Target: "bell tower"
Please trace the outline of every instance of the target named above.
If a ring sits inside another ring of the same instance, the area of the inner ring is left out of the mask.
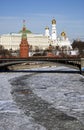
[[[54,18],[52,21],[52,40],[54,41],[55,40],[56,41],[57,40],[57,36],[56,27],[56,20]]]
[[[22,36],[20,46],[20,58],[28,58],[29,56],[29,45],[27,39],[26,29],[25,24],[25,20],[23,20],[23,25],[22,32]]]

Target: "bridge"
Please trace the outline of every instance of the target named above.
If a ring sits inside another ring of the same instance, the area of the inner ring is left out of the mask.
[[[29,62],[49,62],[60,63],[69,65],[76,66],[78,69],[78,71],[73,71],[75,72],[69,71],[64,72],[67,73],[79,73],[84,74],[84,58],[80,58],[76,57],[72,58],[74,57],[66,57],[62,58],[58,57],[60,58],[56,57],[45,57],[37,56],[39,57],[35,57],[21,58],[1,58],[0,61],[0,72],[8,71],[8,67],[14,65]],[[28,70],[29,71],[22,70],[22,72],[41,72],[39,73],[43,72],[42,73],[46,72],[44,73],[48,72],[48,73],[52,71],[46,70],[44,72],[43,70],[41,71],[42,70],[37,71],[39,70],[32,70],[34,71],[30,70],[32,71]],[[53,71],[51,72],[54,73],[61,73],[64,71],[60,72],[62,71]],[[12,72],[14,72],[13,69]],[[21,72],[19,71],[18,71],[16,72]]]

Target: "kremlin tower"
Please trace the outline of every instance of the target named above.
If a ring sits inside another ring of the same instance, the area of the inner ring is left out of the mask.
[[[57,41],[57,37],[56,26],[56,20],[54,18],[52,21],[52,41]]]
[[[26,29],[25,25],[25,21],[23,21],[23,26],[22,33],[22,37],[20,45],[20,58],[28,58],[29,56],[29,45],[27,39]]]

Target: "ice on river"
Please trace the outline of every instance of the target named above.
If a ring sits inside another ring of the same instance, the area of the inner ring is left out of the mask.
[[[28,78],[27,81],[28,84],[31,88],[33,92],[44,100],[52,104],[52,106],[64,112],[77,118],[83,122],[84,124],[84,76],[77,74],[64,74],[52,73],[48,74],[46,73],[44,74],[38,74]],[[76,70],[74,69],[68,67],[60,66],[56,68],[57,67],[52,66],[52,67],[48,69],[63,70]]]
[[[78,74],[67,74],[47,73],[30,75],[26,73],[1,73],[0,76],[0,130],[45,130],[47,129],[43,126],[35,122],[33,118],[30,116],[26,116],[22,110],[18,108],[18,106],[16,102],[14,101],[11,93],[12,89],[12,84],[10,84],[10,80],[12,80],[15,78],[22,76],[24,77],[26,74],[27,78],[23,80],[26,82],[28,88],[28,86],[29,86],[33,92],[35,94],[42,99],[48,102],[49,103],[55,108],[62,111],[68,115],[73,115],[71,116],[75,117],[83,123],[84,121],[84,77]],[[54,66],[50,66],[52,67],[47,66],[42,69],[61,70],[74,70],[67,67],[61,66],[58,67]],[[16,87],[18,87],[17,85]],[[55,130],[54,128],[53,130]]]
[[[29,117],[28,117],[25,115],[24,114],[18,107],[16,103],[13,101],[11,93],[11,85],[9,81],[10,80],[17,77],[24,75],[26,74],[20,73],[0,73],[0,130],[47,130],[44,127],[34,122],[33,118]]]

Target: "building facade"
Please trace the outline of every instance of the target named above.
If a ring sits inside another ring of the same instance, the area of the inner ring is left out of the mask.
[[[30,33],[32,34],[27,34],[27,37],[29,45],[30,46],[32,47],[32,50],[36,50],[37,48],[41,50],[44,50],[48,48],[50,44],[55,47],[57,46],[61,47],[66,46],[67,50],[69,48],[71,48],[71,43],[66,35],[66,33],[64,32],[61,33],[60,37],[57,36],[56,21],[54,18],[51,22],[52,24],[52,30],[50,35],[49,29],[48,25],[45,29],[45,35],[41,34],[34,34]],[[4,46],[4,48],[10,50],[10,49],[15,50],[19,50],[20,48],[20,46],[19,46],[21,42],[21,38],[22,34],[20,33],[11,33],[9,34],[4,34],[0,36],[0,44]]]

